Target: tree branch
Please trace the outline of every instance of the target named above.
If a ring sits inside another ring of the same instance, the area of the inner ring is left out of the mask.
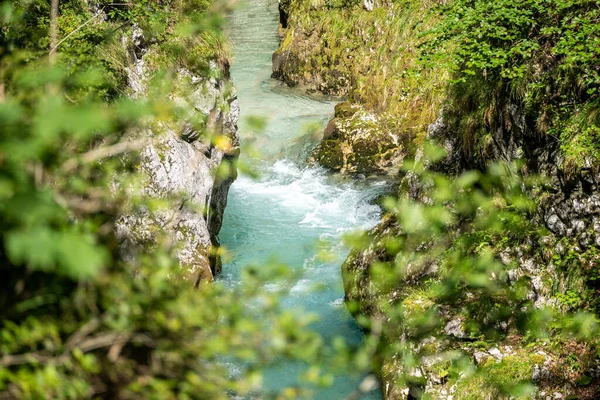
[[[133,335],[130,333],[109,332],[100,334],[83,341],[78,345],[73,346],[73,350],[75,347],[84,353],[103,348],[115,346],[123,346],[129,342],[134,341],[140,342],[149,347],[154,347],[155,343],[149,336],[142,334]],[[0,367],[4,368],[14,366],[32,363],[46,363],[53,362],[57,364],[63,363],[70,359],[70,354],[63,354],[56,356],[41,351],[36,353],[31,353],[15,355],[7,355],[0,358]]]
[[[52,0],[51,6],[50,27],[50,63],[54,64],[56,59],[55,52],[57,46],[58,26],[58,12],[59,0]]]
[[[69,350],[73,348],[86,336],[90,334],[100,326],[100,321],[98,318],[94,318],[86,323],[69,337],[69,338],[65,344],[65,349]]]
[[[142,139],[138,139],[130,141],[122,141],[113,145],[100,147],[89,151],[78,157],[67,160],[62,166],[62,170],[65,172],[71,172],[78,164],[85,163],[91,163],[107,157],[112,157],[117,155],[134,151],[140,150],[150,142],[147,138]]]
[[[57,44],[52,45],[50,49],[50,53],[51,55],[55,53],[58,47],[64,42],[71,36],[84,27],[89,23],[103,13],[103,9],[100,9],[96,14],[81,25],[72,31],[57,43],[56,42],[57,37],[55,37],[53,42]],[[52,1],[56,1],[58,0],[54,0]]]
[[[3,356],[0,360],[0,367],[6,367],[25,364],[32,363],[43,363],[47,362],[52,359],[60,360],[65,356],[53,357],[39,353],[26,353],[28,354],[11,355]]]

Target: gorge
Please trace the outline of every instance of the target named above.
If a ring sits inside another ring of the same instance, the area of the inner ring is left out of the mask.
[[[226,0],[27,0],[10,0],[0,5],[0,300],[0,399],[291,399],[481,400],[524,398],[540,400],[594,400],[600,397],[600,8],[599,0],[242,0],[234,5]]]
[[[282,41],[273,58],[274,75],[290,84],[346,97],[347,102],[338,107],[312,157],[331,170],[349,174],[398,172],[402,180],[395,200],[389,201],[382,221],[367,234],[370,245],[354,250],[343,266],[347,301],[356,316],[383,322],[387,348],[380,368],[385,398],[442,398],[555,397],[596,398],[598,358],[585,346],[569,356],[565,350],[585,341],[567,320],[597,311],[598,174],[595,141],[581,141],[597,129],[597,79],[577,80],[588,71],[598,71],[598,30],[583,31],[597,13],[584,4],[497,2],[326,2],[293,0],[280,2]],[[545,334],[535,334],[540,318],[547,321]],[[576,46],[591,58],[572,58]],[[565,360],[569,357],[578,360],[577,372]],[[586,376],[584,384],[576,384],[579,374]]]

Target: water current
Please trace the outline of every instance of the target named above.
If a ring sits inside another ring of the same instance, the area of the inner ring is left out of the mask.
[[[357,345],[364,335],[344,306],[340,267],[349,250],[341,244],[342,234],[356,229],[372,227],[379,220],[380,210],[373,200],[385,187],[384,182],[365,179],[351,179],[331,174],[320,168],[307,165],[306,158],[318,140],[308,127],[323,126],[332,115],[335,102],[322,96],[310,96],[300,89],[293,89],[271,78],[271,57],[280,42],[277,35],[278,11],[276,0],[246,0],[237,5],[230,18],[229,33],[234,57],[231,72],[240,104],[240,136],[243,144],[252,146],[258,152],[242,151],[242,161],[261,173],[257,180],[241,174],[231,188],[220,238],[230,257],[224,265],[220,280],[232,288],[240,281],[240,271],[250,263],[259,264],[275,258],[300,272],[301,277],[282,300],[284,307],[299,308],[318,315],[320,320],[313,327],[327,340],[340,335],[349,343]],[[359,376],[339,376],[330,388],[316,390],[315,399],[332,400],[343,399],[357,388],[363,378]],[[275,389],[298,382],[299,367],[290,364],[275,367],[267,371],[264,382],[267,389]],[[333,257],[324,261],[318,256],[317,243],[327,242]],[[260,133],[250,121],[254,117],[263,118],[267,125]],[[381,399],[381,394],[376,391],[362,398]]]

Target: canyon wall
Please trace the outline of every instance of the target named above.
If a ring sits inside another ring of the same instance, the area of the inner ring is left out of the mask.
[[[119,226],[120,234],[124,241],[124,250],[130,260],[147,246],[155,246],[156,232],[166,233],[173,241],[172,246],[179,246],[178,257],[184,274],[197,284],[203,281],[211,281],[221,268],[218,234],[221,228],[229,188],[237,176],[235,161],[239,154],[239,141],[237,129],[239,110],[236,93],[229,76],[229,62],[219,63],[211,59],[207,71],[195,71],[182,67],[176,71],[170,96],[178,106],[188,111],[186,116],[159,126],[157,131],[148,130],[144,133],[152,140],[142,149],[139,168],[144,177],[142,195],[158,199],[170,199],[168,208],[155,211],[145,209],[123,217]],[[158,50],[145,40],[141,30],[135,29],[131,37],[122,39],[129,53],[128,82],[130,95],[136,98],[147,96],[147,84],[153,77],[152,69],[147,65]],[[203,131],[196,131],[191,121],[201,119]],[[170,67],[159,63],[154,68]]]

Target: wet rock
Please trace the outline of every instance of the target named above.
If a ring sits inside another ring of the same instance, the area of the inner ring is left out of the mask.
[[[338,141],[334,140],[324,140],[319,144],[319,148],[315,153],[315,157],[318,161],[320,165],[333,170],[341,170],[344,166],[344,152],[341,145]]]
[[[272,57],[272,78],[279,79],[285,82],[290,86],[294,86],[298,84],[297,80],[295,80],[291,71],[297,71],[299,64],[299,60],[297,56],[294,52],[286,50],[277,50]]]
[[[360,110],[360,106],[354,105],[348,102],[340,102],[335,105],[334,110],[334,117],[342,119],[349,118],[355,115]]]
[[[336,137],[337,135],[337,124],[340,120],[336,118],[332,118],[328,123],[328,124],[323,133],[323,138],[324,140],[328,139],[332,139]]]

